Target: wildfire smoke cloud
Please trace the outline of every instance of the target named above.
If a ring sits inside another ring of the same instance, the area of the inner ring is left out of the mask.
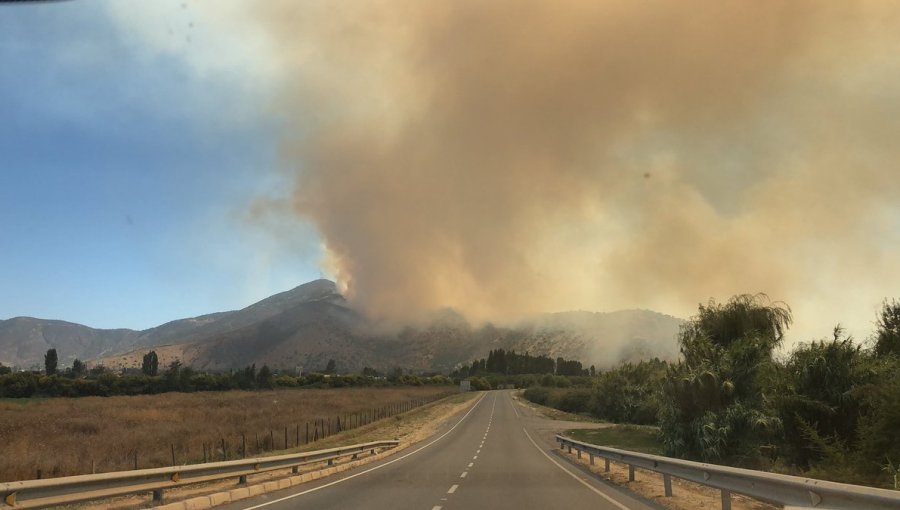
[[[295,182],[287,209],[317,226],[327,250],[328,263],[352,299],[373,316],[405,321],[442,306],[458,309],[474,320],[504,320],[532,312],[576,309],[651,308],[684,316],[708,298],[761,290],[794,306],[801,333],[824,334],[838,319],[868,325],[878,302],[900,288],[895,254],[900,238],[900,143],[899,33],[900,9],[891,2],[718,2],[392,0],[375,2],[265,2],[257,19],[279,47],[275,56],[287,77],[276,104],[288,119],[282,157]]]

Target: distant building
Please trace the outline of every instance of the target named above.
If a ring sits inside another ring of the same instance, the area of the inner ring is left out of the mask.
[[[469,380],[463,380],[461,381],[460,382],[460,392],[467,392],[471,391],[471,385]]]

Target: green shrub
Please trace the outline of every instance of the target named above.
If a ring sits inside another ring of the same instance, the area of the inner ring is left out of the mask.
[[[473,377],[469,379],[472,389],[478,391],[482,391],[491,390],[492,386],[486,378],[482,377]]]
[[[536,387],[531,387],[525,390],[523,393],[524,398],[536,404],[543,405],[547,405],[549,398],[549,392],[546,387],[538,386],[534,386]]]
[[[588,411],[593,392],[589,389],[579,388],[581,389],[572,389],[562,392],[555,400],[553,407],[566,412],[575,413],[584,413]]]

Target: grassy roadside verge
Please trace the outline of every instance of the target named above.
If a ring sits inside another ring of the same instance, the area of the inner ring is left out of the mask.
[[[558,409],[533,402],[524,397],[523,390],[516,390],[512,395],[519,403],[533,410],[546,418],[554,420],[591,423],[604,424],[609,423],[598,419],[589,415],[577,414],[564,411]]]
[[[658,428],[650,426],[626,425],[610,425],[612,426],[596,429],[578,429],[566,431],[563,435],[582,442],[643,453],[658,455],[663,455],[663,446],[658,435]]]

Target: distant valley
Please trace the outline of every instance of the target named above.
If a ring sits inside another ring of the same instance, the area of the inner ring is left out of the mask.
[[[446,372],[498,348],[575,359],[603,368],[617,363],[655,357],[674,359],[678,353],[675,338],[682,319],[646,310],[628,310],[605,313],[579,311],[540,315],[513,325],[472,325],[451,310],[440,313],[424,324],[386,333],[374,327],[364,316],[349,305],[330,280],[317,280],[269,297],[246,308],[173,321],[144,331],[125,329],[102,330],[68,322],[20,317],[0,321],[0,363],[24,368],[41,367],[46,349],[57,348],[62,366],[70,365],[75,358],[115,369],[140,366],[141,356],[154,348],[163,366],[176,359],[199,370],[228,370],[253,364],[282,369],[321,370],[330,358],[336,360],[338,372],[357,372],[366,366],[385,371],[397,367],[422,372]]]

